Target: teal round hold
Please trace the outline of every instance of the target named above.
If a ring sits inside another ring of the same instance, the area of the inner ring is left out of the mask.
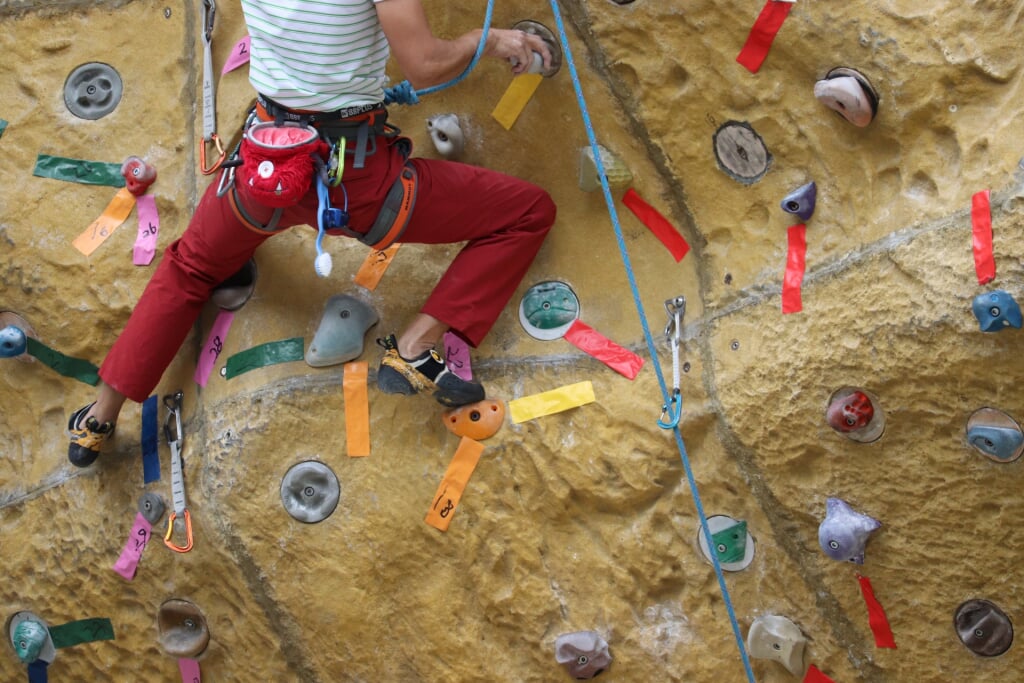
[[[557,281],[549,281],[536,284],[528,290],[520,302],[519,311],[520,322],[529,335],[539,340],[551,340],[561,338],[572,324],[579,318],[580,308],[579,300],[573,291],[567,284]]]
[[[10,325],[0,330],[0,357],[5,358],[12,358],[24,354],[27,348],[27,338],[23,330],[13,325]]]

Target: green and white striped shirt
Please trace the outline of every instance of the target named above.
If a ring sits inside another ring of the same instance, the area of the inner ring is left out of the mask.
[[[386,78],[385,69],[389,54],[388,44],[380,25],[374,4],[382,0],[242,0],[241,4],[251,39],[249,80],[258,92],[289,108],[327,111],[382,101]]]

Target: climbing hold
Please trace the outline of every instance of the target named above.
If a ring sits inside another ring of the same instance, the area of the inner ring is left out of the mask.
[[[1024,432],[1014,418],[997,409],[985,407],[975,411],[967,422],[966,433],[968,443],[984,456],[996,462],[1007,463],[1019,459],[1024,451]]]
[[[143,195],[158,176],[155,167],[136,156],[129,156],[122,164],[121,169],[121,173],[126,182],[126,187],[131,194],[137,197]]]
[[[748,185],[760,180],[768,170],[772,158],[762,139],[747,122],[729,121],[718,128],[713,137],[714,152],[720,169],[735,180]]]
[[[753,560],[755,553],[755,541],[748,531],[746,522],[737,520],[725,515],[714,515],[707,518],[707,525],[710,532],[715,552],[721,568],[726,571],[739,571],[747,568]],[[712,559],[702,524],[698,526],[698,545],[706,560],[711,563]]]
[[[292,466],[282,479],[280,492],[283,505],[291,516],[301,522],[312,523],[320,522],[332,514],[340,500],[340,488],[338,480],[333,471],[323,463],[316,461],[305,461]]]
[[[884,431],[885,419],[876,397],[871,393],[855,387],[844,387],[833,393],[826,410],[826,420],[835,431],[853,440],[861,442],[872,442],[878,439]]]
[[[569,328],[579,317],[580,309],[579,300],[573,291],[567,284],[557,281],[548,281],[540,283],[529,288],[520,303],[519,310],[519,319],[526,332],[532,337],[542,340],[552,340],[561,338]]]
[[[250,259],[240,270],[226,280],[217,285],[212,291],[210,300],[221,309],[229,311],[237,311],[248,301],[254,292],[257,276],[257,270],[255,261]]]
[[[45,621],[30,611],[21,611],[14,614],[8,621],[8,635],[17,655],[21,661],[27,664],[40,660],[51,664],[56,655],[56,649]]]
[[[151,526],[156,526],[163,516],[165,512],[166,506],[164,501],[161,496],[153,492],[146,492],[140,498],[138,504],[138,509],[145,519],[149,522]]]
[[[0,311],[0,358],[10,357],[22,362],[31,363],[36,360],[28,351],[28,338],[37,339],[35,331],[23,317],[11,311]],[[24,335],[26,344],[22,353],[11,356],[6,355],[5,351],[12,351],[20,346],[18,332]],[[9,340],[12,344],[12,348],[4,348],[3,339]],[[16,328],[16,332],[12,333],[6,332],[8,327]]]
[[[10,325],[0,330],[0,358],[13,358],[21,355],[26,352],[27,346],[27,338],[23,330],[13,325]]]
[[[356,359],[363,353],[365,333],[379,320],[378,314],[371,306],[352,296],[345,294],[340,294],[328,298],[320,322],[305,356],[306,363],[313,367],[323,367],[347,362]]]
[[[981,294],[975,297],[972,303],[972,310],[979,323],[980,330],[984,332],[997,332],[1009,326],[1020,330],[1024,321],[1020,307],[1011,295],[1003,290],[996,290],[991,292]]]
[[[477,441],[484,440],[494,435],[501,427],[504,421],[505,411],[503,401],[486,398],[485,400],[445,411],[442,417],[443,422],[449,431],[461,437],[467,437]]]
[[[512,30],[519,30],[540,37],[547,46],[551,54],[550,66],[544,69],[542,56],[538,53],[534,53],[532,62],[526,73],[539,74],[546,78],[554,76],[560,69],[562,62],[562,51],[560,43],[552,31],[542,24],[531,20],[523,20],[512,26]]]
[[[806,639],[798,626],[786,617],[775,615],[763,615],[754,619],[748,632],[747,645],[751,657],[776,661],[782,665],[795,676],[803,674],[803,656]]]
[[[815,97],[824,105],[834,110],[855,126],[864,127],[871,123],[878,111],[879,99],[877,92],[865,76],[858,71],[844,67],[837,67],[828,72],[823,80],[818,81],[814,87]]]
[[[597,145],[602,167],[609,186],[613,188],[620,188],[627,187],[632,183],[633,175],[623,161],[603,146]],[[579,170],[579,188],[586,192],[591,192],[601,188],[601,178],[599,174],[592,147],[588,145],[580,149]]]
[[[826,516],[819,526],[819,544],[827,556],[838,561],[847,561],[860,565],[864,563],[865,546],[872,532],[881,527],[881,523],[869,516],[855,511],[851,506],[841,499],[829,497],[826,501]]]
[[[445,159],[454,160],[462,156],[465,148],[465,137],[458,116],[452,113],[440,114],[430,117],[427,121],[427,130],[438,153]]]
[[[64,101],[68,110],[78,118],[96,120],[112,112],[118,105],[122,95],[123,85],[121,77],[113,67],[104,63],[94,62],[81,65],[71,72],[65,82],[64,89]]]
[[[1013,640],[1013,628],[1010,619],[999,607],[987,600],[974,599],[961,604],[957,609],[954,616],[954,624],[959,638],[970,651],[979,656],[991,657],[1001,655],[1009,649]]]
[[[782,209],[788,213],[796,215],[803,221],[808,221],[814,213],[816,202],[816,183],[812,181],[796,189],[784,197],[780,204]]]
[[[593,679],[608,668],[612,660],[608,648],[607,642],[595,631],[579,631],[558,636],[555,643],[555,660],[564,667],[573,678],[580,680]]]
[[[184,599],[169,599],[162,604],[158,613],[159,644],[168,655],[178,658],[196,658],[206,650],[210,640],[210,635],[205,617],[196,605]]]

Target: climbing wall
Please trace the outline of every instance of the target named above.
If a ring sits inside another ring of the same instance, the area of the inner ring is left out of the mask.
[[[1021,167],[1020,3],[673,1],[573,1],[496,3],[494,26],[534,19],[558,34],[562,22],[573,59],[540,83],[507,129],[491,113],[515,85],[505,65],[484,60],[462,84],[390,113],[423,156],[437,157],[426,120],[455,113],[466,139],[462,160],[524,177],[548,189],[560,209],[555,227],[509,307],[471,360],[473,373],[507,412],[498,432],[474,446],[446,428],[441,408],[429,398],[383,395],[373,385],[380,350],[371,342],[407,322],[458,248],[402,245],[373,290],[353,281],[369,250],[352,240],[326,240],[335,268],[328,279],[313,273],[315,231],[295,228],[260,248],[253,296],[229,319],[211,302],[146,407],[127,404],[111,446],[93,467],[78,470],[65,459],[67,416],[94,396],[94,370],[124,324],[167,244],[181,233],[209,176],[201,174],[204,13],[199,3],[84,2],[59,4],[16,0],[0,4],[5,69],[0,70],[0,327],[15,326],[25,338],[1,336],[0,415],[0,554],[8,578],[0,592],[6,635],[32,619],[49,627],[48,667],[23,664],[11,643],[0,658],[0,679],[71,681],[561,681],[595,673],[610,681],[992,682],[1017,680],[1024,663],[1011,631],[1024,613],[1019,577],[1021,449],[1020,330],[1024,189]],[[308,351],[329,297],[346,294],[380,316],[357,360],[369,364],[368,457],[353,457],[354,374],[348,366],[267,361],[253,350],[298,339]],[[229,141],[253,96],[237,47],[246,34],[237,4],[217,5],[211,45],[218,133]],[[172,503],[172,446],[162,428],[181,390],[181,452],[194,544],[187,554],[165,548],[166,513],[151,527],[137,515],[143,493]],[[555,335],[538,340],[520,323],[520,302],[552,303],[551,290],[576,297],[568,315],[593,330],[605,351]],[[481,24],[485,4],[425,2],[435,33],[451,37]],[[826,93],[852,72],[846,96],[878,98],[865,126],[851,124]],[[156,181],[139,197],[119,191],[120,164],[132,155],[158,170]],[[457,478],[449,465],[480,457],[443,519],[436,504]],[[613,213],[592,164],[580,164],[591,135],[601,146]],[[156,233],[156,257],[137,256]]]

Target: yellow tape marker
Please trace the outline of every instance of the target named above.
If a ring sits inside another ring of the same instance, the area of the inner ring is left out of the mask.
[[[377,287],[384,273],[390,264],[401,244],[395,243],[383,250],[371,250],[355,275],[354,283],[372,291]]]
[[[113,232],[128,217],[136,203],[135,197],[125,188],[120,188],[102,214],[80,235],[73,242],[74,247],[87,256],[91,255]]]
[[[510,417],[512,422],[516,424],[539,417],[557,413],[589,403],[596,401],[591,380],[565,386],[546,392],[509,401]]]
[[[447,531],[452,516],[471,475],[475,468],[484,449],[482,444],[467,437],[463,437],[434,496],[433,503],[425,518],[426,523],[442,531]]]
[[[512,82],[491,114],[506,130],[510,130],[542,81],[544,76],[538,74],[523,74],[513,78]]]
[[[350,457],[365,457],[370,455],[369,422],[368,394],[367,387],[368,363],[364,361],[357,361],[344,364],[343,384],[345,407],[347,446],[347,452]]]

